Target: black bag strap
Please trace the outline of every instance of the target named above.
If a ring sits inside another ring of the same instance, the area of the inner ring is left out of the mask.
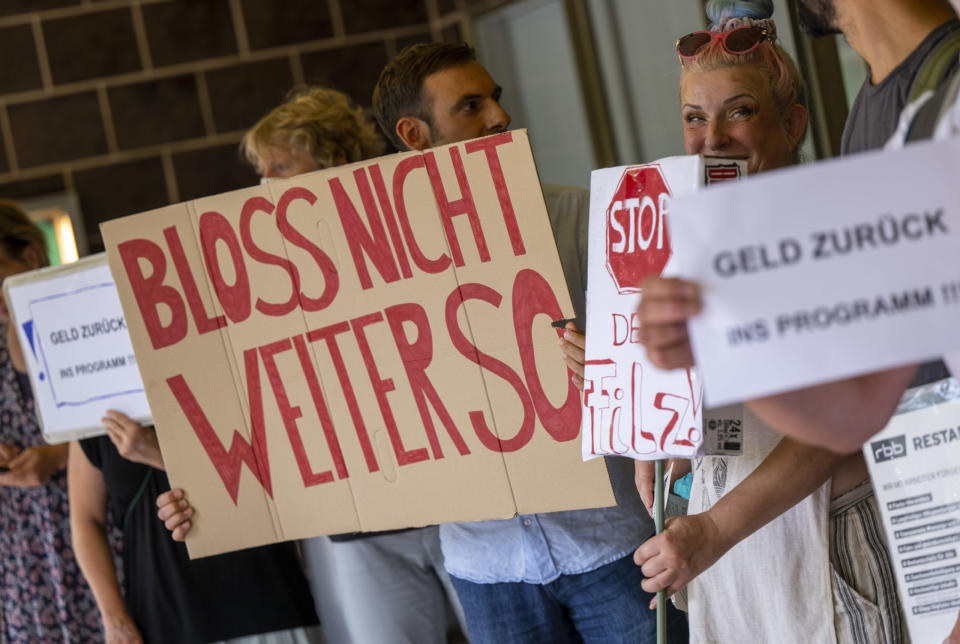
[[[129,504],[124,514],[122,528],[124,533],[126,533],[128,529],[130,520],[132,519],[134,509],[143,496],[150,481],[154,470],[152,467],[148,467],[147,472],[141,484],[133,498]]]

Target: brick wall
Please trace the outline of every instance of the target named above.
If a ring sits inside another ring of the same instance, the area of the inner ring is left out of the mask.
[[[256,175],[238,156],[237,145],[244,130],[280,101],[293,84],[317,83],[341,89],[366,107],[381,66],[405,45],[421,41],[460,41],[462,22],[469,13],[501,4],[502,0],[471,1],[463,0],[1,0],[0,13],[0,197],[22,199],[71,189],[79,195],[90,252],[102,250],[98,226],[101,221],[255,183]]]

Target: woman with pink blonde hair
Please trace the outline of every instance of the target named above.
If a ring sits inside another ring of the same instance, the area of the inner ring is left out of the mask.
[[[642,545],[634,559],[644,569],[646,591],[666,590],[669,595],[685,588],[692,641],[805,643],[868,642],[900,643],[908,640],[876,501],[861,454],[842,456],[782,437],[742,405],[722,409],[723,417],[742,416],[743,442],[739,456],[705,456],[694,461],[689,515],[668,520],[664,533]],[[798,162],[798,149],[808,118],[801,79],[787,53],[778,45],[772,0],[711,0],[706,7],[713,24],[709,31],[694,32],[678,39],[677,52],[681,62],[680,102],[686,152],[747,160],[749,174],[778,169]],[[637,462],[637,483],[646,504],[652,505],[652,464]],[[684,325],[645,329],[644,333],[675,333],[676,345],[657,343],[662,348],[689,351]],[[645,284],[643,304],[656,301],[656,288],[669,279]],[[756,204],[775,215],[776,203]],[[677,461],[677,468],[691,467],[690,461]]]

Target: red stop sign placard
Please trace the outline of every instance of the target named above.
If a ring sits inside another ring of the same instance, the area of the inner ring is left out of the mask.
[[[639,293],[641,281],[649,274],[660,274],[671,254],[669,239],[665,224],[671,193],[658,163],[626,169],[606,210],[606,247],[607,267],[620,293]]]

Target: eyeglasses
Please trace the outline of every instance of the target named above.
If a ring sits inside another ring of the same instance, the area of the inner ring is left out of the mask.
[[[686,35],[677,40],[676,48],[682,64],[688,60],[695,59],[702,49],[715,40],[719,40],[724,50],[731,54],[738,55],[744,55],[753,51],[765,40],[769,40],[768,31],[762,27],[752,26],[743,26],[724,32],[697,31]]]

